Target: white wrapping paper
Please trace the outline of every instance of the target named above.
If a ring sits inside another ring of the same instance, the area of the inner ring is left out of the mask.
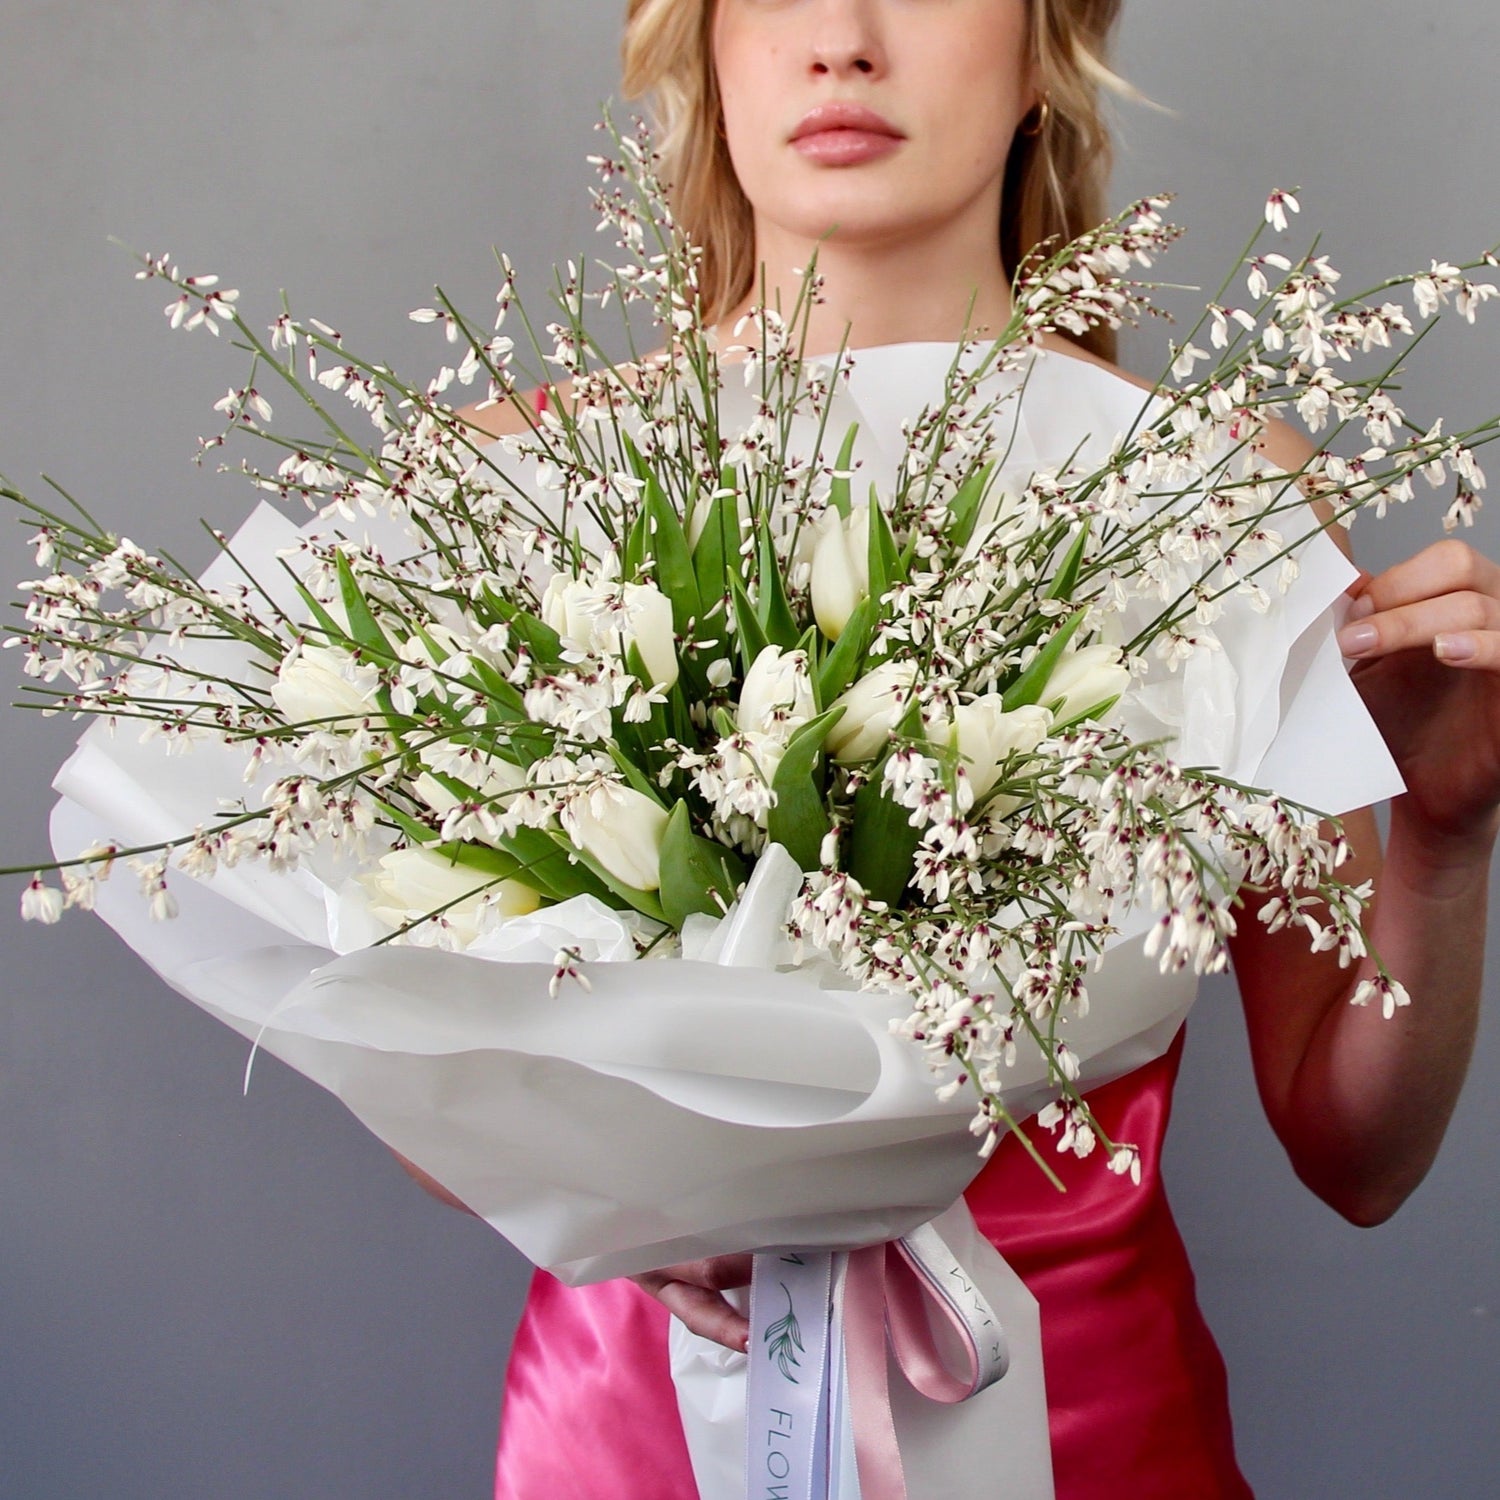
[[[201,882],[175,877],[181,917],[153,924],[125,876],[100,886],[99,910],[170,984],[340,1096],[379,1136],[452,1189],[532,1258],[572,1281],[597,1279],[713,1252],[791,1245],[840,1246],[893,1237],[948,1207],[976,1169],[965,1098],[941,1106],[918,1050],[888,1034],[899,998],[852,992],[827,964],[789,972],[779,924],[796,877],[768,860],[732,916],[686,933],[687,960],[614,962],[630,951],[631,919],[583,898],[515,921],[464,956],[410,947],[364,948],[373,931],[356,887],[335,870],[278,874],[244,863]],[[1232,598],[1199,674],[1155,672],[1121,704],[1136,733],[1178,735],[1179,756],[1339,812],[1400,790],[1391,761],[1336,656],[1329,613],[1355,572],[1325,537],[1305,547],[1299,580],[1262,615]],[[106,835],[138,843],[180,835],[211,814],[218,798],[245,795],[239,752],[209,743],[170,758],[162,744],[94,724],[58,775],[53,845],[65,857]],[[1165,977],[1121,939],[1091,984],[1092,1012],[1066,1033],[1091,1085],[1131,1070],[1163,1052],[1192,999],[1191,979]],[[1104,369],[1053,355],[1032,368],[1006,466],[1029,471],[1076,449],[1099,459],[1140,410],[1141,393]],[[939,390],[954,346],[922,344],[861,351],[828,431],[860,423],[863,472],[887,482],[900,454],[899,427]],[[234,537],[233,552],[255,576],[273,581],[299,530],[264,503]],[[555,954],[564,942],[580,947],[594,989],[546,997]],[[1021,1058],[1009,1105],[1023,1119],[1046,1095],[1040,1060]],[[390,523],[359,523],[393,554],[400,544]],[[204,581],[225,586],[241,575],[221,558]],[[1124,932],[1141,932],[1150,914],[1135,913]],[[236,647],[196,644],[227,659]],[[288,582],[277,603],[298,608]]]

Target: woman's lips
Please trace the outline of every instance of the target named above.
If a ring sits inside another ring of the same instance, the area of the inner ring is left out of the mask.
[[[890,154],[903,142],[904,136],[874,111],[855,105],[832,103],[815,107],[793,131],[790,144],[808,160],[831,166],[853,165]]]
[[[816,131],[793,141],[794,148],[806,158],[822,164],[836,166],[857,164],[889,154],[901,144],[901,138],[884,133],[846,128]]]

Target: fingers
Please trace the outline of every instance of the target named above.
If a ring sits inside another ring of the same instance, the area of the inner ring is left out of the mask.
[[[1445,540],[1375,577],[1362,579],[1350,592],[1356,595],[1338,640],[1345,657],[1365,659],[1416,649],[1430,650],[1447,664],[1493,670],[1500,669],[1500,568],[1462,542]]]
[[[680,1281],[666,1281],[653,1295],[692,1332],[736,1352],[747,1352],[749,1329],[748,1319],[731,1307],[718,1292]]]
[[[643,1282],[653,1278],[663,1281],[678,1281],[716,1291],[721,1291],[750,1285],[753,1267],[753,1255],[739,1254],[713,1257],[661,1268],[633,1279]]]
[[[748,1347],[749,1321],[724,1299],[723,1290],[750,1285],[753,1257],[747,1254],[717,1257],[676,1265],[629,1278],[659,1301],[691,1331],[739,1353]]]
[[[1429,546],[1408,559],[1365,581],[1362,588],[1350,589],[1358,593],[1350,618],[1358,619],[1361,615],[1388,610],[1453,592],[1470,591],[1500,598],[1500,567],[1465,543],[1450,538]]]
[[[1429,648],[1447,636],[1500,631],[1500,599],[1467,590],[1371,613],[1367,610],[1356,617],[1353,611],[1339,635],[1339,644],[1346,656],[1354,657],[1388,654],[1399,651]]]

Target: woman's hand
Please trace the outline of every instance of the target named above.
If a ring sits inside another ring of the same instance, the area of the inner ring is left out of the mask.
[[[1339,639],[1342,651],[1355,661],[1351,674],[1391,750],[1409,789],[1398,811],[1438,844],[1455,848],[1469,844],[1486,845],[1494,837],[1500,797],[1500,567],[1458,540],[1444,540],[1376,576],[1364,578]]]
[[[750,1285],[753,1257],[747,1253],[683,1263],[628,1278],[658,1300],[692,1332],[736,1352],[745,1352],[748,1346],[749,1320],[733,1307],[722,1294],[725,1290]]]

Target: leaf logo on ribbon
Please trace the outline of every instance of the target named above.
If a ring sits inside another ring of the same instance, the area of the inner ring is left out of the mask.
[[[768,1347],[768,1356],[775,1360],[783,1377],[790,1383],[800,1383],[792,1370],[801,1367],[797,1355],[805,1350],[790,1291],[784,1282],[780,1284],[788,1300],[788,1309],[785,1315],[766,1328],[763,1338]]]

